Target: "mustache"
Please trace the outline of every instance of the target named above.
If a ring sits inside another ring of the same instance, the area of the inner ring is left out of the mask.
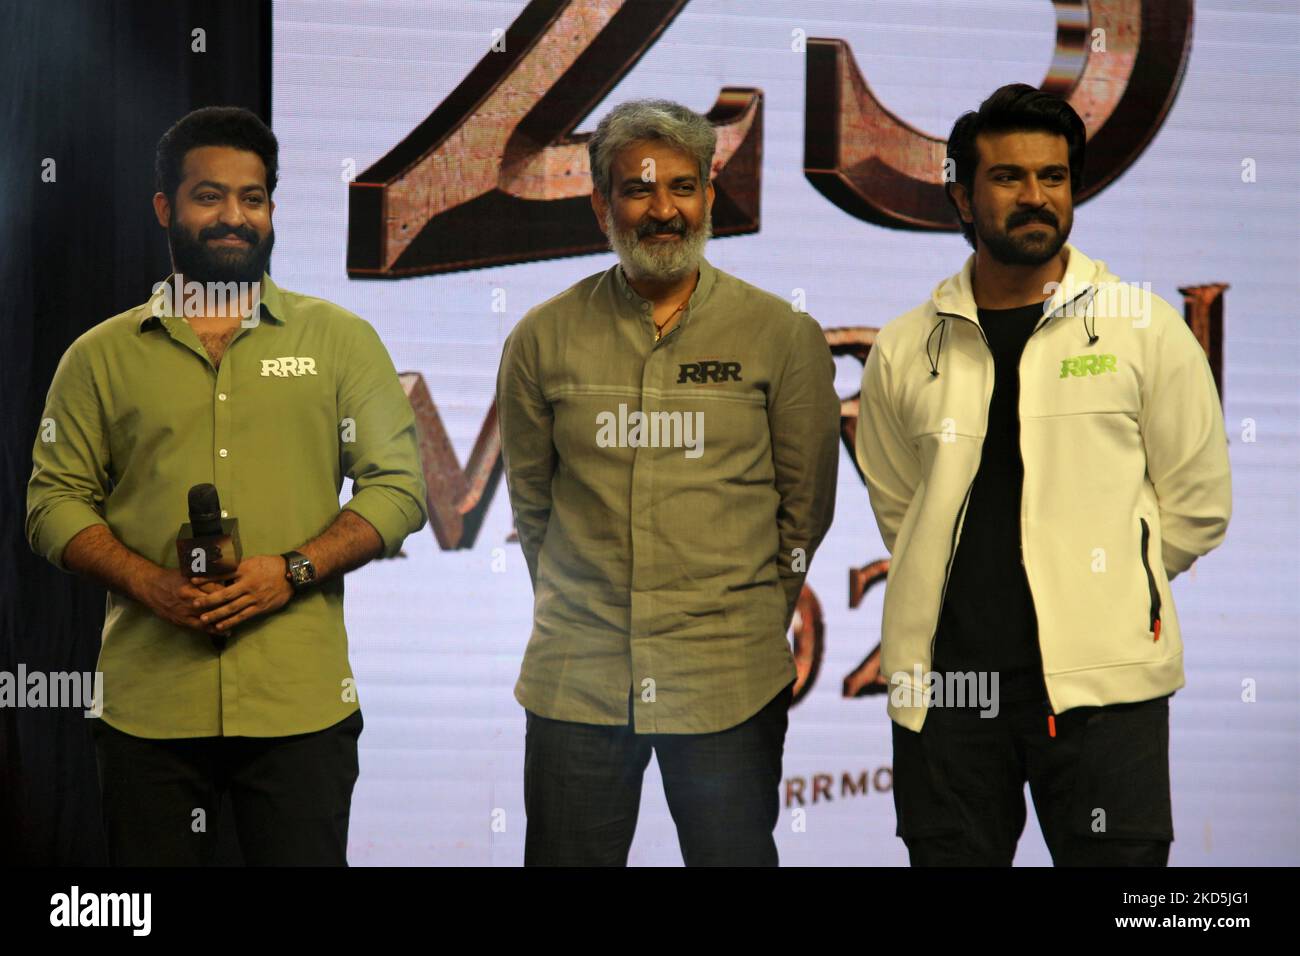
[[[1007,218],[1006,227],[1008,231],[1021,225],[1036,222],[1040,222],[1059,229],[1059,219],[1047,210],[1033,210],[1014,213]]]
[[[636,234],[639,239],[654,234],[670,234],[685,235],[687,231],[685,219],[679,215],[669,222],[648,221],[640,224],[636,227]]]
[[[201,230],[198,234],[199,241],[215,240],[230,237],[234,237],[244,240],[252,246],[258,245],[261,240],[256,231],[248,227],[228,227],[217,225]]]

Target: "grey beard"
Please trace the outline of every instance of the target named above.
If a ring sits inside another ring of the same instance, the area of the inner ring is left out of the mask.
[[[619,230],[613,221],[612,210],[606,210],[605,225],[611,248],[618,256],[624,271],[631,278],[666,283],[679,281],[691,275],[699,268],[705,245],[712,236],[711,225],[711,210],[707,211],[699,228],[684,235],[679,243],[661,247],[648,245],[642,242],[635,229]]]

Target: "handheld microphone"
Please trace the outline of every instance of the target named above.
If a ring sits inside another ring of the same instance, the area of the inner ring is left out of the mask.
[[[180,570],[188,577],[196,577],[211,581],[224,581],[234,576],[242,557],[242,551],[238,531],[238,520],[234,518],[222,518],[217,490],[213,484],[197,484],[190,489],[188,497],[189,522],[181,525],[176,543]]]
[[[181,525],[176,544],[180,570],[188,576],[224,582],[235,574],[242,556],[237,519],[222,519],[217,489],[211,483],[194,485],[188,493],[189,522]],[[210,634],[214,650],[220,653],[226,647],[226,635]]]

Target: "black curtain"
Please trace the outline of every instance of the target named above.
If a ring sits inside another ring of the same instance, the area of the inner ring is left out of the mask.
[[[170,272],[165,235],[152,216],[153,152],[160,135],[185,113],[205,105],[235,105],[250,108],[270,124],[271,12],[269,0],[165,0],[129,2],[98,0],[5,0],[0,5],[0,86],[4,111],[0,142],[0,304],[4,321],[0,362],[0,671],[94,671],[106,601],[103,589],[59,570],[31,552],[25,537],[26,485],[45,396],[58,360],[72,341],[93,325],[148,298],[153,283]],[[92,865],[105,863],[95,759],[87,721],[79,710],[0,707],[0,862],[46,865]],[[52,168],[53,181],[43,181],[42,172]]]

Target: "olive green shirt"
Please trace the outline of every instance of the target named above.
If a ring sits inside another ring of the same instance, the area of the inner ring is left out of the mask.
[[[534,623],[515,693],[523,707],[545,718],[604,725],[628,725],[630,696],[636,733],[709,733],[733,727],[756,713],[796,677],[787,633],[808,566],[833,517],[839,455],[840,402],[834,390],[834,362],[819,324],[786,302],[703,262],[695,291],[678,323],[656,343],[651,303],[631,289],[618,266],[584,280],[526,314],[505,342],[497,384],[499,425],[515,525],[534,585]]]
[[[94,326],[74,341],[60,361],[49,389],[28,489],[26,533],[32,548],[60,568],[66,543],[88,526],[105,524],[126,547],[163,567],[178,568],[175,540],[188,515],[188,489],[209,482],[217,487],[224,515],[237,519],[244,558],[297,549],[327,529],[338,515],[343,475],[353,479],[353,496],[346,505],[379,531],[388,558],[428,519],[413,411],[386,349],[370,324],[330,302],[279,289],[265,276],[258,322],[237,330],[217,368],[184,317],[161,314],[160,291],[146,303]],[[278,736],[312,732],[335,724],[359,708],[348,663],[341,575],[293,597],[284,608],[237,625],[220,652],[206,633],[174,626],[124,595],[109,590],[98,669],[103,673],[103,719],[119,730],[141,737]]]

